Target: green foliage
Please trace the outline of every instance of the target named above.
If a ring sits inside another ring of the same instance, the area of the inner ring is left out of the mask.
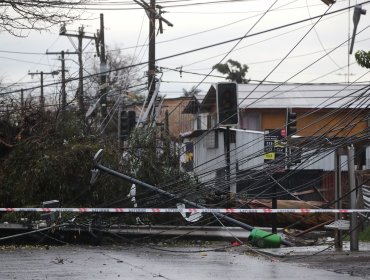
[[[113,178],[107,178],[97,186],[91,187],[90,182],[93,155],[101,148],[105,148],[105,155],[108,162],[118,164],[117,151],[111,143],[103,142],[98,138],[85,136],[84,128],[79,119],[72,114],[63,116],[63,120],[55,122],[55,118],[43,119],[42,129],[38,129],[23,139],[5,156],[1,157],[0,172],[0,203],[1,207],[39,206],[42,201],[55,199],[60,200],[63,206],[85,206],[96,205],[117,198],[116,191],[122,191],[127,192],[128,184],[119,183]]]
[[[126,172],[128,171],[137,178],[154,185],[164,182],[167,178],[166,174],[173,172],[178,172],[179,168],[178,160],[178,156],[176,152],[169,152],[169,139],[158,140],[161,132],[156,126],[151,128],[139,128],[133,131],[130,137],[128,147],[125,151],[125,157],[122,163]],[[172,171],[168,171],[169,168]]]
[[[368,52],[366,52],[362,50],[356,52],[355,57],[356,60],[359,65],[365,68],[370,69],[370,51]]]
[[[134,177],[149,184],[165,189],[170,192],[175,193],[180,187],[180,191],[184,191],[180,186],[186,186],[186,190],[190,190],[196,185],[194,178],[193,178],[185,172],[181,172],[179,165],[179,156],[177,146],[171,143],[168,137],[162,135],[161,139],[158,137],[161,132],[159,128],[154,127],[143,129],[139,128],[132,132],[130,137],[129,144],[122,161],[122,169],[125,174],[130,174]]]
[[[362,241],[366,242],[370,242],[370,226],[366,227],[363,231],[360,232],[359,236],[359,240]]]
[[[37,116],[37,125],[27,132],[17,144],[7,154],[0,157],[0,207],[39,207],[42,202],[55,199],[60,201],[63,207],[133,207],[132,203],[127,196],[132,185],[108,174],[101,173],[93,187],[90,185],[91,171],[93,167],[93,158],[98,149],[104,149],[103,164],[128,175],[176,194],[183,193],[184,189],[192,194],[196,195],[195,187],[196,183],[188,174],[180,171],[178,157],[177,146],[170,143],[170,138],[163,135],[163,131],[155,127],[135,130],[132,134],[123,158],[122,151],[118,147],[116,138],[88,136],[84,123],[72,112],[66,112],[61,118],[51,115],[47,117]],[[137,197],[140,207],[162,205],[163,201],[167,201],[172,207],[176,202],[137,186]],[[171,215],[152,215],[146,219],[153,223],[157,223],[180,217]],[[2,220],[15,221],[21,217],[37,218],[21,212],[22,215],[3,215]],[[136,216],[128,215],[123,217],[125,223],[133,222]],[[88,215],[98,220],[100,215]],[[116,218],[123,219],[122,215]]]
[[[226,79],[235,82],[239,84],[245,84],[249,82],[249,79],[246,79],[245,77],[247,73],[249,68],[246,64],[242,64],[237,61],[230,59],[224,64],[220,63],[213,66],[213,69],[215,69],[219,72],[225,75],[226,75]]]
[[[60,137],[65,139],[66,140],[80,138],[84,136],[84,132],[85,126],[84,122],[77,116],[75,112],[67,111],[60,115],[56,123],[56,132],[59,136]]]

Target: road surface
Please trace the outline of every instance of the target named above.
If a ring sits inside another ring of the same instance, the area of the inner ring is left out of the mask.
[[[18,247],[0,247],[0,279],[66,279],[70,280],[101,279],[107,280],[116,279],[154,279],[175,280],[184,279],[188,280],[247,279],[311,279],[337,279],[350,279],[354,280],[363,278],[341,274],[320,269],[309,268],[304,265],[300,264],[282,262],[275,258],[266,258],[259,255],[245,253],[239,248],[216,249],[210,246],[206,247],[184,246],[169,247],[161,246],[156,249],[145,246],[141,247],[135,246],[77,246],[68,245],[57,247],[34,246]]]

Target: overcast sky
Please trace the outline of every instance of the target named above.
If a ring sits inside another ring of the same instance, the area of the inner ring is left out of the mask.
[[[288,81],[301,83],[316,82],[347,82],[349,72],[349,82],[364,82],[370,80],[367,70],[356,65],[353,55],[348,58],[348,46],[346,42],[352,34],[353,26],[352,21],[353,9],[335,13],[321,18],[317,18],[297,24],[292,23],[329,12],[333,12],[352,5],[364,3],[363,8],[369,9],[368,1],[340,0],[329,9],[321,0],[266,0],[213,3],[221,0],[186,0],[181,1],[160,1],[166,12],[162,15],[175,26],[169,27],[164,24],[164,33],[157,36],[157,58],[161,58],[229,40],[235,39],[248,34],[254,36],[168,59],[158,61],[157,65],[163,69],[161,93],[169,97],[181,96],[183,88],[189,89],[197,84],[205,92],[209,87],[210,82],[225,81],[220,78],[209,77],[204,80],[204,74],[209,74],[214,64],[230,59],[234,59],[249,66],[248,78],[259,81],[264,80],[278,82]],[[69,40],[66,36],[59,36],[59,28],[48,32],[32,33],[26,38],[16,38],[4,33],[0,34],[0,58],[1,64],[0,73],[5,83],[25,83],[18,86],[27,88],[30,81],[35,83],[39,80],[28,75],[28,71],[51,71],[61,68],[57,56],[45,55],[46,50],[53,51],[74,51],[73,44],[77,45],[76,39]],[[148,20],[144,10],[132,1],[104,1],[121,4],[107,4],[103,6],[93,6],[94,10],[85,9],[83,18],[91,18],[66,27],[69,32],[76,33],[79,26],[84,25],[87,33],[91,35],[100,27],[99,14],[104,12],[106,45],[111,49],[121,48],[123,53],[135,57],[135,63],[147,61]],[[362,30],[370,26],[370,10],[367,15],[361,15],[354,50],[370,50],[369,29]],[[70,55],[67,64],[71,76],[76,76],[76,56]],[[85,52],[93,54],[96,49],[90,41],[84,40]],[[181,67],[185,71],[197,73],[196,75],[167,70]],[[307,69],[302,71],[319,58],[330,52],[333,48],[338,48]],[[291,23],[291,26],[272,31],[264,32]],[[143,76],[147,68],[145,65],[138,73]],[[312,26],[319,20],[316,26],[309,32]],[[210,75],[221,75],[217,71]],[[202,5],[197,4],[207,2],[214,2]]]

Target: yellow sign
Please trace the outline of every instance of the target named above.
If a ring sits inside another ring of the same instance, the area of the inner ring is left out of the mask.
[[[274,147],[276,147],[285,148],[285,144],[283,144],[281,140],[275,140],[274,143]]]
[[[275,154],[273,151],[272,153],[268,153],[264,154],[263,158],[265,159],[263,160],[275,160]]]

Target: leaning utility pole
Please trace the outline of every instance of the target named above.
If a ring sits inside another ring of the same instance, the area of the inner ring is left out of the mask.
[[[46,54],[49,55],[60,55],[61,65],[62,78],[61,85],[61,111],[64,111],[66,108],[67,104],[66,85],[65,72],[69,71],[67,70],[65,70],[65,54],[79,54],[76,52],[68,52],[63,51],[59,52],[48,52],[47,50]]]
[[[58,75],[59,73],[58,71],[46,72],[40,71],[42,72],[35,71],[37,72],[29,72],[28,74],[32,77],[35,75],[40,75],[41,84],[40,89],[40,109],[42,112],[45,110],[45,106],[44,89],[44,75],[50,75],[55,76],[53,75]]]
[[[155,64],[156,56],[155,40],[156,34],[156,19],[160,20],[159,21],[159,31],[162,35],[163,31],[162,21],[164,21],[168,26],[173,27],[173,24],[162,17],[161,15],[163,12],[162,7],[156,4],[156,0],[150,0],[150,5],[146,3],[146,2],[142,0],[138,1],[139,0],[134,0],[137,4],[144,8],[149,19],[149,48],[148,71],[148,96],[146,105],[148,105],[152,97],[156,87],[156,79],[155,81],[156,68]],[[156,8],[159,8],[157,13]]]
[[[60,30],[60,31],[59,35],[64,36],[73,37],[77,37],[78,39],[78,43],[77,52],[78,56],[79,72],[79,84],[78,88],[77,95],[78,104],[81,115],[84,115],[85,111],[84,102],[84,98],[83,79],[83,64],[82,57],[83,49],[82,42],[83,44],[83,39],[88,39],[95,40],[96,38],[95,36],[91,36],[85,35],[83,26],[79,27],[78,32],[77,34],[69,33],[67,33],[65,25],[63,25]]]

